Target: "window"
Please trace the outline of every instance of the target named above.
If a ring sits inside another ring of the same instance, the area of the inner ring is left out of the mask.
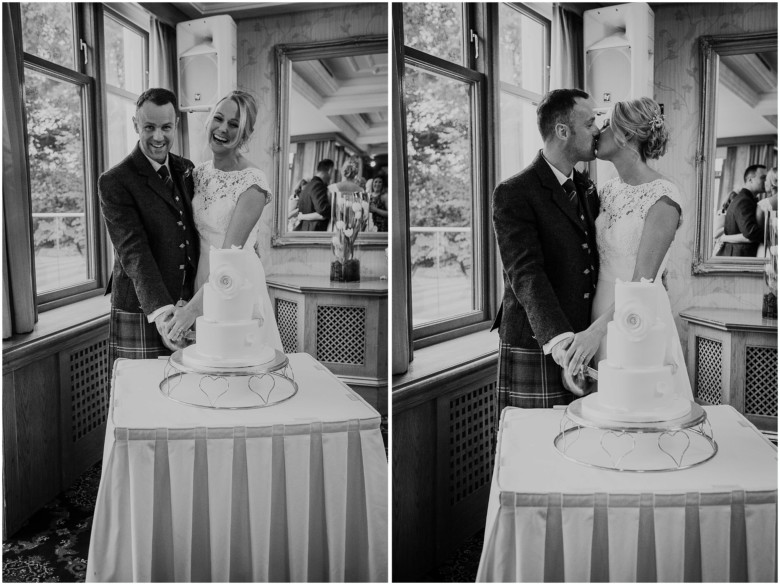
[[[113,164],[128,153],[135,141],[128,102],[146,88],[148,41],[146,32],[129,25],[102,5],[86,3],[30,3],[17,4],[14,20],[21,31],[23,71],[23,118],[25,125],[32,218],[36,303],[40,309],[47,309],[99,293],[105,283],[106,240],[102,235],[97,189],[97,177],[104,167],[103,151],[107,148],[109,164]],[[102,28],[106,51],[101,51],[96,42]],[[105,72],[98,70],[97,64],[103,62]],[[104,103],[109,117],[103,117]],[[107,119],[107,128],[100,123]]]
[[[108,168],[112,167],[123,159],[134,147],[137,140],[137,135],[132,125],[132,118],[135,113],[135,103],[138,97],[148,86],[148,74],[146,65],[148,61],[147,35],[130,24],[124,22],[117,16],[106,12],[104,20],[105,58],[105,82],[107,102],[108,150]]]
[[[488,162],[484,137],[487,107],[485,75],[478,70],[478,41],[472,22],[470,5],[458,3],[405,3],[401,15],[404,39],[403,93],[409,242],[412,324],[415,340],[430,339],[471,325],[487,322],[489,310],[486,291],[488,259],[484,256],[489,196],[485,173]]]
[[[536,106],[549,88],[550,22],[516,5],[500,4],[498,21],[499,39],[500,131],[501,137],[499,175],[500,180],[510,177],[529,165],[543,144],[537,128]]]

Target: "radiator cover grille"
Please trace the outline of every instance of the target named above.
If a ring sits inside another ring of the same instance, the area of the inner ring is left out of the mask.
[[[282,343],[285,353],[294,353],[298,351],[298,303],[285,299],[276,298],[276,317]]]
[[[316,359],[323,362],[357,365],[364,365],[366,361],[366,309],[362,307],[319,305],[317,309],[316,334],[317,349]]]
[[[723,346],[721,342],[716,341],[701,337],[696,338],[696,357],[698,365],[696,369],[696,397],[705,402],[714,405],[721,404],[722,372]]]
[[[109,393],[106,385],[110,383],[110,375],[108,367],[108,341],[104,340],[71,352],[69,358],[69,363],[71,390],[72,441],[75,443],[106,422],[108,410],[108,401]]]
[[[488,384],[453,397],[449,403],[450,458],[450,505],[456,504],[490,483],[492,475],[494,459],[494,444],[495,394],[496,382]]]
[[[745,414],[768,416],[777,416],[778,410],[778,389],[777,362],[778,356],[776,348],[768,347],[757,347],[747,346],[745,358],[746,362],[745,399]]]

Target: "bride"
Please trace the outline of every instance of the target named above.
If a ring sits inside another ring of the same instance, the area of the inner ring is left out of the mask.
[[[200,236],[200,255],[195,285],[196,293],[186,305],[177,308],[172,319],[168,323],[168,337],[176,343],[203,312],[203,284],[209,280],[209,248],[229,248],[239,246],[245,249],[255,249],[260,217],[271,198],[265,174],[239,152],[251,137],[257,115],[257,104],[252,95],[242,91],[233,91],[221,100],[213,109],[207,123],[207,140],[213,155],[211,160],[198,165],[193,172],[194,183],[193,212],[196,227]],[[260,305],[263,321],[261,329],[265,344],[283,351],[281,340],[266,285],[264,267],[257,256],[257,277],[261,284]]]
[[[662,317],[669,335],[666,362],[674,365],[674,383],[679,395],[692,400],[692,392],[668,296],[661,280],[667,262],[669,249],[681,220],[680,193],[676,185],[651,168],[645,161],[660,158],[666,151],[669,136],[659,104],[647,97],[635,100],[615,103],[611,118],[606,121],[598,140],[596,157],[613,163],[619,176],[599,188],[600,210],[595,223],[600,266],[598,281],[592,311],[592,324],[584,331],[577,333],[567,351],[568,373],[575,375],[582,364],[587,364],[595,356],[597,361],[605,357],[607,323],[613,318],[615,280],[638,281],[651,278],[655,284]]]

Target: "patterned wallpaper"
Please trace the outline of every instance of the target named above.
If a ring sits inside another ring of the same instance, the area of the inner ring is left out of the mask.
[[[237,20],[237,55],[238,87],[253,92],[260,99],[260,110],[248,156],[264,170],[271,184],[275,184],[276,172],[274,154],[274,144],[277,131],[276,114],[276,69],[274,48],[277,44],[332,40],[350,37],[388,33],[389,5],[385,3],[357,4],[351,6],[307,11],[261,18]],[[261,252],[268,274],[286,274],[290,275],[329,274],[330,250],[322,247],[272,248],[270,243],[275,210],[269,207],[263,214],[260,236]],[[364,277],[388,275],[388,264],[383,249],[358,251],[357,255],[361,260],[361,273]],[[275,194],[274,205],[286,204],[288,194]]]
[[[678,183],[685,202],[682,206],[683,222],[673,243],[669,266],[669,280],[671,302],[675,312],[694,306],[752,309],[760,312],[763,293],[763,280],[756,276],[734,276],[728,275],[692,276],[692,266],[696,219],[696,187],[695,158],[699,132],[700,107],[699,102],[700,81],[698,39],[701,35],[724,34],[777,30],[777,3],[736,3],[676,4],[655,5],[655,94],[654,98],[665,105],[666,120],[671,130],[670,152],[658,162],[657,170]],[[678,320],[683,346],[687,343],[687,327]]]

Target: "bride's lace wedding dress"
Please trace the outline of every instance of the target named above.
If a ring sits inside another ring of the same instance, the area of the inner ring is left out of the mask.
[[[608,310],[613,303],[616,278],[626,282],[632,280],[645,219],[651,206],[665,195],[680,206],[680,195],[676,186],[667,180],[661,179],[635,186],[629,185],[617,178],[609,181],[599,189],[600,211],[595,223],[600,266],[598,282],[592,310],[592,319],[596,318]],[[674,376],[674,383],[681,396],[693,400],[690,383],[678,334],[674,321],[668,296],[661,280],[669,255],[668,250],[654,281],[657,285],[660,313],[668,331],[667,361],[674,361],[678,366]],[[605,337],[595,357],[596,363],[605,357]]]
[[[209,251],[211,247],[221,248],[234,210],[240,194],[254,184],[266,191],[266,205],[271,202],[270,190],[264,173],[255,168],[227,172],[214,168],[212,162],[208,161],[197,166],[193,172],[194,183],[193,212],[195,224],[200,236],[200,254],[195,286],[197,291],[208,279],[210,270],[209,263]],[[280,351],[284,351],[271,302],[268,293],[264,269],[260,258],[256,255],[257,260],[255,278],[259,285],[260,294],[259,305],[263,322],[261,329],[264,343]],[[259,220],[247,238],[243,248],[249,250],[254,250],[259,226]]]

